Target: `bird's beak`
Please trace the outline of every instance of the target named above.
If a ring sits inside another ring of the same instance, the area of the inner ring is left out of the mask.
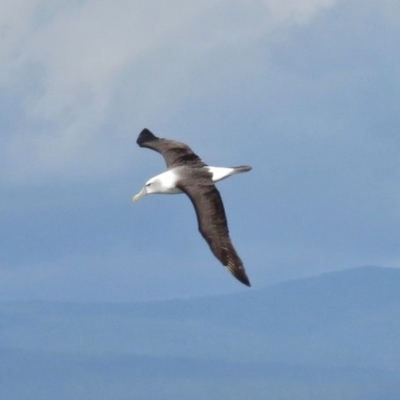
[[[138,200],[146,195],[147,195],[147,190],[146,185],[139,193],[134,196],[133,195],[132,201],[134,201],[134,202]]]

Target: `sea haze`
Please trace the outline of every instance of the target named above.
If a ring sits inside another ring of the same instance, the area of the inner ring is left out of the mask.
[[[293,400],[332,399],[392,400],[400,398],[400,270],[374,267],[363,267],[279,284],[234,295],[130,304],[41,302],[4,302],[0,304],[0,336],[1,342],[0,397],[9,400],[86,399],[222,399],[289,399]]]

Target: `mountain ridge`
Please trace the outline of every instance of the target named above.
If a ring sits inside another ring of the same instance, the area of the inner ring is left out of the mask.
[[[38,384],[43,388],[50,381],[54,382],[54,390],[49,389],[47,397],[41,392],[32,399],[51,400],[61,390],[65,395],[62,399],[112,398],[126,400],[132,392],[139,399],[162,399],[191,398],[205,387],[209,388],[207,399],[226,397],[239,400],[249,392],[252,399],[264,399],[266,389],[275,400],[360,399],[372,400],[400,398],[400,389],[395,388],[400,379],[400,270],[392,268],[360,267],[281,283],[264,288],[233,294],[201,298],[168,300],[155,302],[125,303],[4,302],[0,303],[0,352],[3,362],[0,395],[10,400],[26,398]],[[17,376],[32,377],[23,393]],[[75,386],[83,389],[82,393],[74,391]],[[165,382],[159,388],[156,383]]]

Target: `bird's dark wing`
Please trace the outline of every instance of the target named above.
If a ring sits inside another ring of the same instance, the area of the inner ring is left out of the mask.
[[[250,282],[246,274],[245,269],[241,260],[233,246],[230,237],[224,207],[220,194],[213,183],[211,178],[211,174],[206,169],[200,168],[188,168],[183,171],[183,176],[177,183],[177,187],[187,194],[192,202],[196,212],[199,230],[202,235],[209,245],[211,250],[218,260],[240,281],[250,287]]]
[[[141,147],[149,148],[158,152],[164,157],[168,168],[187,165],[190,166],[207,166],[186,144],[176,141],[156,137],[152,132],[147,129],[143,129],[139,135],[136,143]]]

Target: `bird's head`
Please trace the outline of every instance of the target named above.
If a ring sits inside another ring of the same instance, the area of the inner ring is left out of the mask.
[[[161,181],[158,177],[154,177],[147,181],[145,185],[139,193],[134,196],[133,195],[132,201],[136,201],[145,196],[149,194],[158,193],[162,193],[163,191],[162,185],[163,186]]]

